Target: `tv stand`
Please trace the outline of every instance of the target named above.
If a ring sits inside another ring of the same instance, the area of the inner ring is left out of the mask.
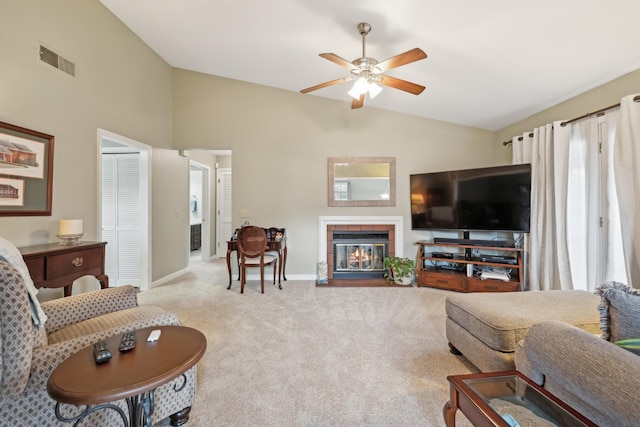
[[[466,244],[466,240],[462,239],[465,243],[444,243],[439,239],[434,239],[434,242],[424,241],[415,242],[419,247],[417,274],[417,287],[425,286],[462,292],[510,292],[523,290],[524,280],[523,249],[499,245],[503,242],[491,241],[483,241],[487,244]],[[511,276],[507,282],[501,280],[491,279],[482,280],[473,276],[467,276],[466,269],[467,265],[483,265],[511,270]],[[452,258],[442,258],[433,254],[441,249],[455,251]],[[448,268],[443,268],[432,264],[435,263],[446,263]],[[478,249],[481,253],[478,257],[474,257],[473,251]],[[498,252],[501,254],[491,256],[488,252]]]

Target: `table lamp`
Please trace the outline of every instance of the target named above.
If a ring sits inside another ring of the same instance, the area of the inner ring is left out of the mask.
[[[64,219],[59,221],[59,234],[56,236],[61,239],[60,245],[72,245],[77,244],[80,239],[84,236],[83,229],[83,221],[79,219]]]

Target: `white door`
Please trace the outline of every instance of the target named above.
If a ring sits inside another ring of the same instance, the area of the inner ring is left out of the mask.
[[[105,267],[111,286],[117,286],[131,284],[143,290],[148,289],[151,277],[150,264],[150,223],[151,219],[150,204],[150,162],[151,150],[148,146],[118,135],[99,129],[98,133],[99,153],[99,222],[99,239],[106,242]]]
[[[110,278],[110,282],[117,286],[128,284],[135,286],[140,286],[140,268],[141,246],[140,242],[141,226],[139,219],[140,203],[139,152],[129,154],[102,154],[102,183],[103,193],[102,216],[103,220],[102,229],[102,238],[108,242],[106,254],[106,273]]]
[[[219,168],[216,173],[217,177],[216,181],[217,183],[217,201],[216,210],[217,216],[216,241],[216,257],[226,257],[226,242],[231,238],[232,232],[232,208],[231,204],[232,196],[232,176],[230,168]]]

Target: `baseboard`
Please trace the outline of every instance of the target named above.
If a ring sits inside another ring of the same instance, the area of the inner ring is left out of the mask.
[[[287,273],[287,281],[291,281],[300,280],[298,281],[307,280],[311,280],[315,281],[317,277],[315,274],[300,274],[292,275]],[[247,280],[260,280],[260,274],[247,274]],[[272,277],[272,273],[268,272],[265,272],[265,282],[269,281]],[[236,281],[237,277],[237,272],[232,280]]]
[[[159,286],[168,282],[180,276],[189,272],[190,268],[188,266],[185,268],[177,271],[169,275],[157,280],[152,282],[149,288],[150,289],[155,288],[153,287]]]

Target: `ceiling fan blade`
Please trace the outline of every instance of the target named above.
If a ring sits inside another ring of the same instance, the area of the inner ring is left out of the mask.
[[[388,76],[382,76],[382,80],[378,82],[379,84],[397,89],[416,95],[420,94],[424,91],[425,87],[420,85],[403,80],[396,78]]]
[[[320,89],[333,85],[341,83],[352,79],[348,77],[344,77],[346,78],[341,78],[323,83],[318,85],[307,88],[300,91],[300,92],[304,94]]]
[[[419,48],[415,48],[403,53],[387,59],[377,64],[376,67],[377,68],[384,72],[394,68],[414,62],[420,60],[427,58],[427,54]]]
[[[352,104],[351,108],[354,109],[363,107],[364,103],[365,96],[366,95],[362,94],[359,99],[352,98]]]
[[[318,55],[338,65],[350,70],[357,69],[357,67],[349,61],[335,54],[331,53],[323,53]]]

